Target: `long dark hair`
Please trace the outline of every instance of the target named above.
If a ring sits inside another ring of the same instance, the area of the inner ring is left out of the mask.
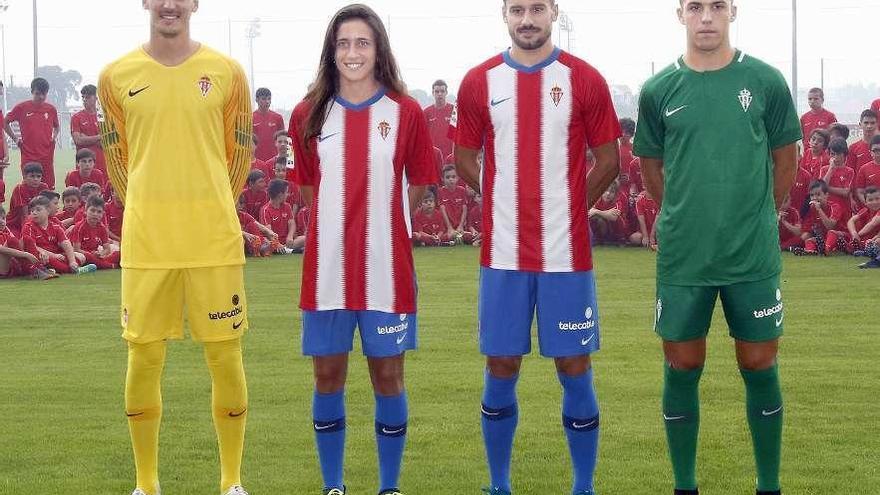
[[[398,66],[391,50],[388,34],[379,16],[368,6],[361,4],[351,4],[339,10],[333,17],[326,32],[316,78],[305,97],[311,105],[310,111],[302,130],[302,136],[298,137],[303,140],[306,149],[311,138],[319,135],[329,110],[328,104],[339,89],[339,73],[335,64],[336,42],[339,26],[344,22],[355,19],[363,20],[371,29],[375,38],[376,48],[376,62],[374,76],[388,90],[402,94],[406,94],[406,88],[401,79]]]

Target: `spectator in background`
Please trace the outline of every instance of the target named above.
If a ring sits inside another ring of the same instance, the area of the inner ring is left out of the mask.
[[[863,133],[862,139],[852,144],[849,148],[846,165],[855,173],[859,170],[861,166],[872,161],[872,156],[870,150],[870,142],[877,132],[878,113],[870,109],[862,112],[860,119],[859,125]]]
[[[793,248],[800,248],[803,244],[801,225],[801,216],[797,209],[792,207],[791,198],[786,196],[781,208],[777,213],[778,224],[780,239],[780,247],[782,251],[789,251]]]
[[[272,96],[271,91],[267,88],[259,88],[256,92],[256,97],[257,109],[253,114],[253,133],[257,136],[255,155],[256,158],[265,162],[267,161],[271,163],[276,151],[273,145],[275,138],[277,132],[286,129],[283,117],[270,109]]]
[[[619,140],[620,172],[618,178],[619,187],[620,191],[634,198],[637,194],[632,194],[631,185],[632,180],[631,173],[631,165],[634,158],[632,152],[632,139],[635,133],[636,122],[630,118],[622,118],[618,120],[622,130],[622,136]]]
[[[47,271],[45,264],[34,255],[24,250],[21,241],[7,228],[5,219],[6,211],[0,203],[0,280],[31,274],[36,279],[45,280],[56,278],[57,274]]]
[[[829,200],[829,185],[820,179],[810,184],[810,204],[808,212],[802,222],[802,238],[805,242],[803,251],[792,249],[797,254],[817,255],[822,254],[831,255],[838,247],[838,240],[843,239],[845,235],[847,222],[842,219],[843,212],[839,206]]]
[[[837,118],[834,114],[823,107],[824,103],[824,91],[820,88],[813,88],[809,90],[807,97],[810,110],[803,115],[800,120],[804,139],[808,139],[812,136],[812,132],[817,129],[826,129],[832,124],[837,122]]]
[[[466,188],[459,185],[459,178],[454,164],[446,164],[443,169],[442,179],[443,183],[442,187],[438,188],[436,205],[438,203],[440,212],[445,224],[447,237],[458,242],[463,242],[466,228],[468,207],[470,198]]]
[[[810,185],[818,176],[818,169],[815,175],[802,167],[798,167],[789,195],[789,202],[792,207],[798,211],[801,216],[805,215],[808,202]]]
[[[593,243],[600,245],[604,244],[621,245],[628,241],[628,221],[627,217],[628,207],[628,196],[619,189],[618,181],[614,181],[608,188],[588,213]]]
[[[445,224],[446,222],[440,210],[435,207],[435,196],[431,191],[427,191],[423,197],[420,207],[415,213],[413,217],[413,232],[412,241],[415,246],[449,246],[454,245],[454,242],[449,234]]]
[[[61,226],[50,221],[48,207],[50,202],[47,198],[38,196],[32,199],[28,205],[30,220],[25,225],[22,231],[22,242],[28,252],[47,263],[47,265],[58,273],[78,273],[93,271],[96,267],[82,271],[80,269],[85,260],[85,256],[74,251],[73,247]]]
[[[861,166],[856,175],[854,186],[856,190],[857,205],[866,205],[865,196],[866,188],[871,187],[880,187],[880,135],[875,135],[871,141],[871,149],[872,161]]]
[[[104,217],[105,203],[101,196],[95,195],[90,198],[86,208],[85,219],[76,224],[69,235],[69,239],[73,246],[74,251],[84,256],[86,263],[94,264],[98,269],[114,269],[119,267],[120,257],[119,251],[114,249],[110,237],[110,232]]]
[[[78,152],[84,149],[92,150],[94,156],[95,167],[106,177],[107,171],[101,141],[101,135],[98,116],[97,105],[96,86],[90,84],[83,87],[80,91],[84,108],[72,116],[70,122],[71,135]],[[104,185],[104,180],[99,184]]]
[[[260,218],[260,212],[263,206],[269,202],[269,196],[267,192],[268,182],[268,177],[263,171],[257,170],[253,170],[248,174],[247,181],[247,185],[243,193],[245,204],[244,211],[256,218]]]
[[[850,129],[844,124],[839,123],[835,123],[828,127],[829,137],[829,141],[836,139],[843,139],[844,141],[848,141],[850,134]]]
[[[840,209],[842,219],[844,223],[850,218],[852,210],[850,200],[855,174],[853,170],[846,166],[848,157],[851,153],[845,141],[839,140],[833,140],[830,146],[830,164],[820,170],[819,178],[825,183],[829,192],[829,202],[837,205]]]
[[[660,207],[647,190],[643,190],[638,197],[635,204],[635,212],[639,226],[639,230],[631,235],[630,239],[633,244],[639,244],[650,249],[655,250],[657,245],[655,227],[656,220],[659,213]]]
[[[830,141],[830,135],[828,131],[823,129],[814,129],[810,135],[803,135],[808,139],[809,146],[805,151],[799,163],[799,167],[809,172],[813,179],[817,178],[821,169],[829,164],[829,156],[827,152],[828,145]]]
[[[78,187],[69,186],[61,193],[61,198],[63,206],[62,210],[57,217],[61,223],[62,227],[66,229],[73,225],[76,212],[80,209],[81,203],[81,193]]]
[[[432,93],[435,101],[434,104],[425,108],[424,113],[428,123],[429,132],[433,145],[441,150],[443,158],[453,153],[452,141],[449,136],[449,129],[453,111],[453,106],[447,102],[448,87],[445,81],[441,80],[436,80],[432,86]]]
[[[5,128],[6,133],[17,145],[21,151],[21,166],[23,171],[26,164],[33,162],[39,163],[42,167],[42,176],[49,189],[54,189],[55,185],[54,166],[54,157],[55,143],[60,129],[56,108],[45,100],[49,89],[49,84],[45,79],[37,77],[31,83],[32,99],[20,103],[13,108],[6,117]],[[20,136],[16,135],[11,126],[11,121],[19,124]]]
[[[97,184],[103,188],[107,185],[106,174],[97,167],[96,155],[92,149],[84,148],[76,152],[76,169],[68,173],[65,179],[65,186],[81,187],[84,184],[90,182]]]
[[[8,228],[18,237],[28,216],[28,206],[31,200],[37,196],[42,191],[48,189],[47,185],[43,180],[42,165],[37,162],[24,164],[22,182],[13,189],[10,201],[10,208],[6,218]]]
[[[870,108],[871,108],[875,113],[880,114],[880,98],[877,98],[872,104]]]
[[[874,252],[876,257],[877,247],[880,242],[880,189],[871,185],[865,191],[865,206],[847,222],[848,235],[847,240],[849,253],[863,255],[865,251]]]

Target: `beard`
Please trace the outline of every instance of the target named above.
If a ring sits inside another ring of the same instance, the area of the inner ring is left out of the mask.
[[[531,40],[524,40],[519,38],[516,28],[510,31],[511,38],[514,44],[519,48],[525,50],[533,50],[544,46],[550,38],[552,34],[550,30],[540,32],[538,37],[536,37]]]

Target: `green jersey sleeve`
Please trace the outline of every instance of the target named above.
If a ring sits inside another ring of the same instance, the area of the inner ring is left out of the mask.
[[[802,132],[799,119],[789,88],[782,74],[774,68],[769,75],[767,91],[768,103],[764,118],[764,122],[768,138],[768,145],[772,151],[802,139]]]
[[[639,157],[650,158],[662,158],[664,154],[665,128],[658,105],[657,106],[651,85],[647,84],[643,88],[639,100],[638,116],[636,132],[633,143],[633,154]]]

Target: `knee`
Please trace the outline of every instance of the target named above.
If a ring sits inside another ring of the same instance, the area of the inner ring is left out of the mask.
[[[678,356],[672,357],[667,356],[667,362],[670,368],[681,371],[691,371],[703,368],[704,364],[704,360],[697,357]]]
[[[401,394],[404,390],[404,382],[402,370],[396,366],[380,366],[373,370],[373,383],[375,393],[381,396],[395,396]]]
[[[519,373],[522,359],[521,357],[489,357],[487,360],[487,368],[489,372],[493,377],[505,379],[514,377]]]
[[[738,361],[740,369],[748,371],[760,371],[772,368],[776,363],[776,355],[756,355],[754,356],[741,356]]]
[[[589,356],[575,356],[577,357],[557,358],[555,361],[557,372],[568,377],[574,377],[582,375],[588,371],[591,367],[591,360]]]
[[[324,366],[316,366],[314,371],[315,385],[318,392],[322,394],[330,394],[338,392],[344,388],[346,376],[345,375],[345,366],[326,365]]]

